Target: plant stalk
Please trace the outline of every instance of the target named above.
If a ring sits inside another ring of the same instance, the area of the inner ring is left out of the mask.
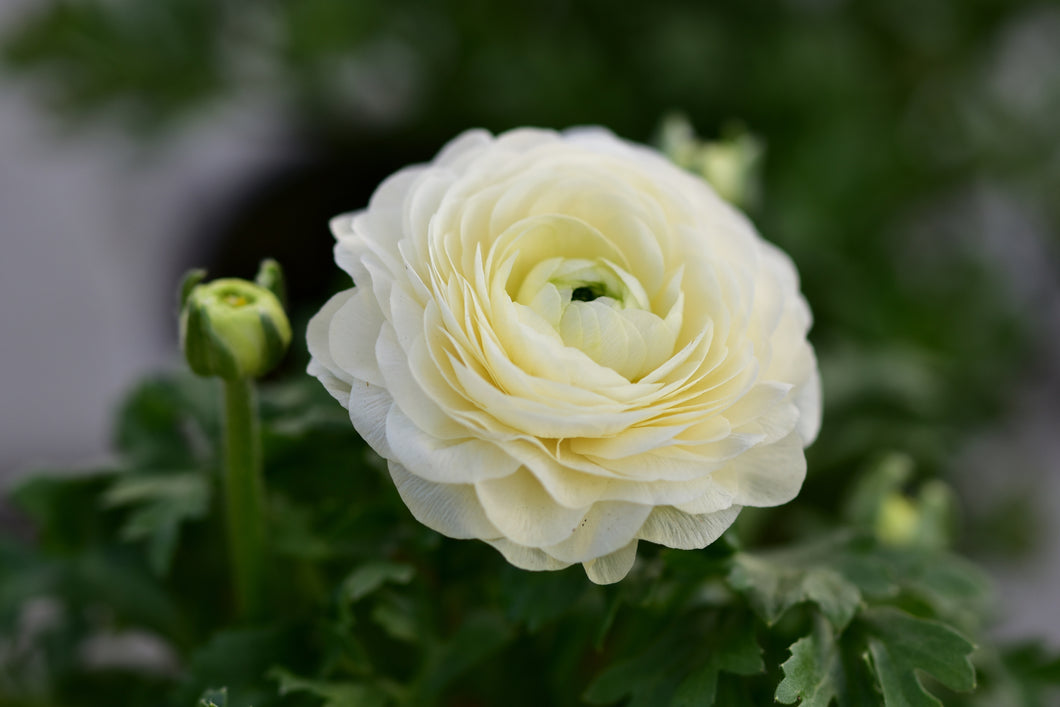
[[[238,615],[244,618],[259,617],[263,607],[266,561],[264,502],[260,433],[253,379],[247,377],[224,381],[225,429],[225,487],[228,541]]]

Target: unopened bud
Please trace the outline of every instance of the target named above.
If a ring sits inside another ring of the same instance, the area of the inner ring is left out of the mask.
[[[699,138],[686,117],[678,113],[666,117],[661,126],[658,143],[661,149],[674,163],[703,177],[717,192],[721,197],[740,208],[746,208],[755,204],[759,195],[759,170],[764,151],[762,142],[738,123],[729,123],[723,128],[720,140],[708,141]]]
[[[192,270],[181,285],[182,308],[180,322],[181,345],[191,369],[200,376],[215,376],[228,380],[260,377],[276,366],[285,354],[291,339],[291,328],[282,304],[282,275],[274,261],[265,261],[258,276],[259,285],[242,279],[226,278],[200,285],[206,273]]]

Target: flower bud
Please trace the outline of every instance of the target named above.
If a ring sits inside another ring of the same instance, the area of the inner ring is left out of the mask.
[[[953,492],[944,482],[933,480],[925,483],[915,498],[911,498],[896,491],[887,495],[882,501],[878,512],[875,529],[877,537],[885,544],[899,546],[914,546],[926,549],[939,550],[947,548],[951,543],[956,518]]]
[[[752,206],[757,202],[759,193],[759,172],[764,149],[762,142],[737,123],[730,123],[723,127],[721,139],[713,141],[706,141],[699,138],[686,117],[678,113],[665,118],[660,129],[659,142],[661,150],[676,164],[703,177],[722,198],[740,208]]]
[[[280,299],[283,291],[282,276],[275,261],[264,261],[258,276],[258,284],[239,279],[227,278],[200,285],[206,273],[200,270],[189,272],[181,286],[181,304],[180,333],[181,345],[191,369],[200,376],[217,376],[227,380],[249,377],[260,377],[276,366],[284,355],[291,340],[291,328]]]

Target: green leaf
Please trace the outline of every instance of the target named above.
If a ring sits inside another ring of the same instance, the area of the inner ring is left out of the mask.
[[[801,638],[790,646],[791,657],[780,666],[785,677],[778,685],[775,694],[775,700],[785,704],[792,704],[799,700],[802,707],[827,707],[836,696],[842,682],[841,667],[835,640],[831,632],[818,626],[814,633]]]
[[[275,667],[268,671],[269,678],[279,681],[279,692],[281,696],[293,693],[306,693],[325,700],[320,707],[383,707],[390,702],[386,691],[376,686],[358,683],[308,679],[300,677],[283,668]]]
[[[746,595],[751,605],[767,624],[772,625],[790,608],[802,602],[813,602],[837,630],[842,630],[852,619],[861,601],[861,594],[857,587],[833,569],[822,564],[823,558],[792,552],[766,554],[736,553],[728,579],[732,586]]]
[[[219,689],[209,689],[205,691],[199,699],[198,707],[227,707],[228,702],[227,697],[227,688],[221,688]]]
[[[120,476],[104,495],[102,500],[106,507],[130,506],[132,510],[120,532],[122,539],[130,541],[146,541],[149,564],[156,574],[163,575],[168,572],[179,536],[180,527],[184,522],[204,517],[209,507],[211,487],[205,474],[193,471],[161,475],[144,476],[126,475]]]
[[[391,594],[383,594],[371,612],[372,620],[381,627],[391,637],[404,642],[413,643],[419,642],[420,632],[416,612],[416,607],[406,598]]]
[[[723,627],[712,639],[711,652],[705,663],[687,676],[679,685],[671,703],[671,707],[709,707],[715,704],[720,673],[727,673],[744,676],[760,673],[765,669],[760,650],[753,629],[749,624],[738,624],[731,621],[727,627]]]
[[[216,457],[220,436],[220,424],[217,387],[211,382],[188,374],[148,379],[128,396],[119,413],[114,442],[122,456],[133,469],[155,469],[195,468]]]
[[[939,707],[942,703],[926,691],[917,675],[917,671],[927,672],[945,686],[956,691],[970,691],[976,686],[975,671],[968,657],[974,649],[973,645],[953,629],[939,622],[918,618],[893,608],[876,608],[863,612],[861,619],[870,629],[868,645],[870,661],[879,681],[886,707]]]
[[[992,594],[989,580],[979,568],[964,559],[948,553],[885,549],[880,552],[881,558],[895,575],[895,580],[905,592],[922,600],[932,609],[938,619],[954,624],[963,630],[976,631],[980,628],[991,604]]]
[[[630,695],[630,707],[656,707],[660,705],[675,707],[711,707],[715,702],[719,673],[751,675],[764,671],[760,648],[755,637],[754,624],[749,614],[728,611],[708,622],[686,621],[665,632],[654,642],[637,646],[642,649],[630,657],[617,661],[600,673],[589,686],[584,695],[586,701],[596,704],[610,704]],[[709,641],[702,640],[707,634],[711,637]]]
[[[40,544],[48,550],[68,554],[89,548],[110,536],[114,528],[113,521],[100,512],[98,501],[100,493],[111,483],[114,473],[83,473],[62,476],[40,475],[22,480],[10,493],[11,502],[31,518],[39,535]]]
[[[573,610],[587,590],[587,582],[583,572],[578,566],[564,571],[530,573],[511,567],[504,567],[500,575],[500,587],[507,616],[513,620],[524,623],[529,633],[535,633],[546,624]]]
[[[270,666],[285,664],[303,658],[307,647],[298,641],[293,631],[275,627],[224,630],[214,634],[192,654],[180,687],[174,698],[174,704],[188,704],[210,687],[221,684],[226,686],[228,704],[234,707],[271,704],[275,697],[275,690],[265,677]]]
[[[1060,703],[1060,652],[1046,648],[1042,642],[1032,641],[1009,646],[1001,653],[989,647],[977,654],[977,666],[983,670],[983,689],[976,690],[974,703],[978,707],[993,707],[997,705],[1018,705],[1022,707],[1051,707]]]
[[[416,699],[411,700],[411,704],[432,703],[451,684],[482,661],[494,654],[514,638],[512,627],[496,612],[479,611],[466,617],[453,635],[440,645],[431,646],[425,667],[417,686]]]
[[[415,571],[413,567],[409,565],[382,561],[366,563],[355,570],[342,582],[341,595],[343,599],[349,602],[355,602],[375,591],[386,583],[406,584],[413,578]]]

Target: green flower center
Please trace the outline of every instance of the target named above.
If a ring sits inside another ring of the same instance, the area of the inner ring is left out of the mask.
[[[633,381],[659,365],[672,352],[677,330],[651,311],[651,303],[643,287],[633,275],[607,259],[570,258],[557,257],[544,260],[529,270],[518,291],[515,301],[530,308],[552,327],[565,345],[579,349],[595,361]]]

